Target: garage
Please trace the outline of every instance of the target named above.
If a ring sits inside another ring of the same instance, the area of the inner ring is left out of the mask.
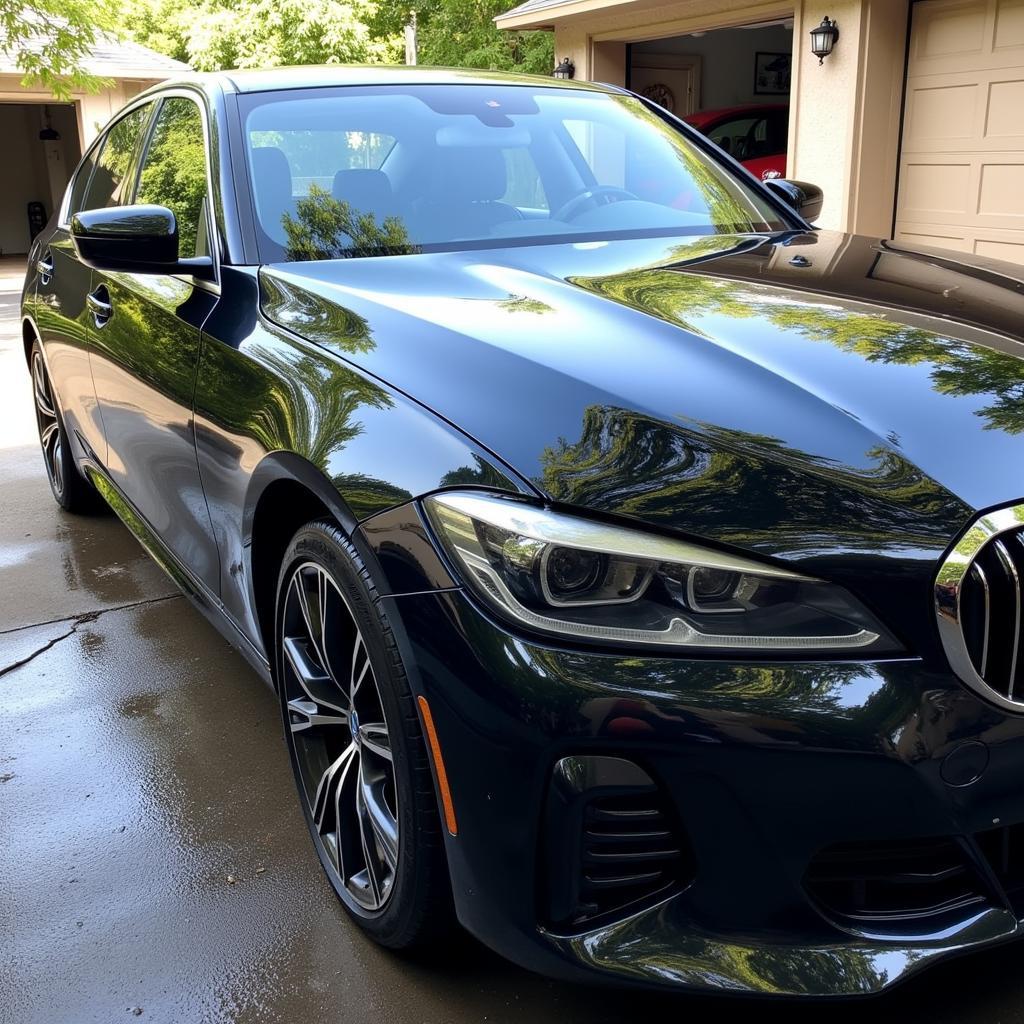
[[[75,107],[71,104],[12,103],[0,102],[0,137],[4,138],[6,147],[5,159],[0,165],[0,256],[26,254],[36,232],[45,224],[62,195],[68,179],[80,156],[78,126]]]
[[[626,86],[688,120],[759,177],[777,177],[785,175],[792,65],[793,18],[779,19],[629,43],[626,47]]]
[[[895,232],[899,239],[1024,263],[1024,0],[918,0],[912,10]]]

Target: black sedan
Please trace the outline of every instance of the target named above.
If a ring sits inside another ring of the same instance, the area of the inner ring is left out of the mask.
[[[86,153],[56,217],[32,247],[22,327],[53,496],[71,513],[107,502],[278,693],[300,798],[326,876],[357,924],[387,947],[435,942],[455,921],[517,963],[564,978],[779,994],[842,995],[876,992],[936,959],[1017,936],[1024,907],[1023,483],[1014,482],[1024,453],[1024,285],[1019,267],[812,229],[821,192],[781,180],[763,185],[690,127],[629,92],[579,83],[431,70],[330,68],[223,74],[162,85],[131,100]]]

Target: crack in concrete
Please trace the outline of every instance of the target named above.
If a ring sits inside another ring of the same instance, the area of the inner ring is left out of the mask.
[[[0,632],[0,636],[7,635],[28,629],[39,628],[43,626],[66,621],[72,622],[71,628],[64,633],[50,640],[39,648],[26,656],[0,669],[0,678],[36,659],[76,633],[80,626],[93,622],[107,613],[183,598],[179,593],[155,598],[138,601],[82,613],[74,616],[34,624]]]

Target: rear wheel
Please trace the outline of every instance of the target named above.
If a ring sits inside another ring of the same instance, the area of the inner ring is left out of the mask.
[[[66,511],[79,514],[96,512],[103,508],[103,503],[96,491],[81,474],[75,462],[39,343],[35,341],[30,356],[34,401],[40,441],[50,487],[56,501]]]
[[[419,721],[395,641],[366,569],[344,535],[332,523],[316,522],[302,528],[288,547],[280,574],[277,604],[277,668],[286,735],[301,802],[319,859],[340,900],[359,925],[381,944],[394,948],[416,947],[448,926],[451,919],[450,892],[433,787]]]

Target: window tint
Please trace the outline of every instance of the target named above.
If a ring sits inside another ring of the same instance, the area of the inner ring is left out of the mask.
[[[205,217],[207,186],[206,159],[203,124],[198,106],[192,101],[183,97],[170,97],[164,101],[158,114],[142,166],[135,203],[167,206],[176,216],[179,235],[179,254],[182,259],[207,254],[205,223],[199,228]]]
[[[99,155],[90,179],[84,189],[84,197],[79,206],[73,193],[71,208],[72,213],[82,209],[95,209],[119,205],[125,202],[131,186],[131,171],[135,164],[135,156],[142,132],[151,111],[151,105],[147,104],[129,113],[110,128],[99,148]],[[83,173],[88,169],[83,165]]]

